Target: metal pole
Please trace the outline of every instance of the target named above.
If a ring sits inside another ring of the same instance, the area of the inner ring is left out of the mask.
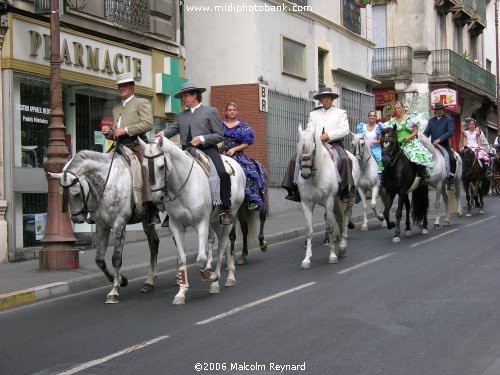
[[[68,159],[68,150],[66,143],[65,127],[63,121],[61,76],[60,71],[61,60],[60,55],[59,0],[51,0],[50,13],[51,48],[51,80],[50,87],[51,93],[50,102],[51,106],[50,119],[48,130],[48,148],[47,153],[48,159],[44,166],[48,182],[48,207],[46,227],[43,239],[43,249],[40,253],[39,262],[39,267],[46,270],[71,269],[78,268],[78,251],[73,247],[76,240],[73,233],[68,213],[62,213],[62,195],[59,191],[59,180],[49,176],[47,172],[60,173]]]
[[[495,8],[495,29],[496,51],[496,84],[497,90],[496,94],[497,114],[497,136],[500,136],[500,77],[499,70],[500,72],[499,49],[499,41],[498,8],[498,0],[495,0],[494,4]]]

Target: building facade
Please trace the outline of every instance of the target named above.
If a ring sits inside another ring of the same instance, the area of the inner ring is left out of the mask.
[[[298,138],[298,127],[306,125],[309,112],[314,108],[313,95],[320,87],[330,86],[342,96],[333,105],[347,109],[351,128],[367,117],[367,112],[373,105],[372,86],[379,83],[371,78],[372,51],[374,46],[372,41],[371,8],[359,8],[356,0],[296,0],[292,1],[264,0],[250,0],[242,3],[219,0],[185,0],[184,5],[186,58],[189,62],[186,66],[186,78],[208,89],[203,100],[218,108],[223,116],[227,103],[236,102],[241,119],[253,127],[256,136],[254,145],[248,149],[248,154],[263,163],[267,167],[271,189],[271,212],[289,208],[279,188],[290,156],[294,154]]]
[[[71,156],[83,148],[103,152],[103,138],[100,132],[100,123],[112,117],[112,108],[120,102],[115,85],[116,74],[132,72],[136,81],[136,95],[151,99],[156,127],[160,128],[180,110],[180,102],[172,97],[183,81],[184,57],[180,39],[179,2],[175,0],[134,0],[126,3],[118,0],[88,0],[80,8],[77,1],[69,1],[60,18],[61,70],[66,143]],[[50,119],[50,29],[48,16],[44,13],[50,1],[10,1],[1,8],[2,18],[8,25],[2,50],[2,128],[0,150],[3,162],[2,199],[8,205],[5,216],[7,236],[0,241],[7,244],[0,257],[0,261],[13,261],[33,257],[43,235],[44,215],[47,209],[47,182],[43,168],[47,156],[48,126]],[[74,233],[92,233],[95,227],[86,225],[74,225]]]
[[[410,112],[420,113],[424,118],[428,118],[436,101],[443,101],[455,120],[455,134],[452,139],[452,147],[457,148],[459,143],[461,126],[465,117],[475,117],[491,139],[496,130],[496,101],[495,50],[494,1],[482,0],[450,0],[418,1],[406,0],[393,1],[374,0],[372,8],[375,44],[373,67],[373,76],[382,82],[381,87],[375,89],[376,105],[381,117],[387,118],[392,116],[395,100],[402,100]]]

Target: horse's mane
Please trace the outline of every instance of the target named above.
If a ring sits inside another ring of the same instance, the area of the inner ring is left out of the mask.
[[[308,129],[307,129],[303,131],[299,137],[299,141],[297,147],[297,155],[299,156],[303,154],[305,151],[305,153],[309,153],[313,152],[316,146],[316,142],[321,142],[319,139],[315,141],[315,134],[314,130]]]
[[[435,153],[437,149],[431,142],[430,138],[429,138],[422,133],[424,132],[419,131],[418,136],[418,138],[419,140],[426,149],[433,154]]]
[[[112,157],[112,153],[102,153],[94,151],[88,150],[81,150],[75,155],[67,165],[66,169],[70,167],[78,168],[88,161],[93,161],[95,162],[109,164]]]

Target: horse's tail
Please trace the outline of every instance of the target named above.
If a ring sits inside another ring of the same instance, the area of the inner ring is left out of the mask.
[[[427,215],[429,204],[428,190],[428,185],[422,185],[415,190],[412,194],[412,201],[411,205],[412,213],[412,218],[414,222],[422,222]]]

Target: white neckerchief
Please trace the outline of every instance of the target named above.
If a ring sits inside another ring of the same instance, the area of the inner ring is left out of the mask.
[[[122,108],[129,102],[134,98],[134,95],[131,96],[124,100],[122,100]],[[121,124],[121,113],[120,115],[116,125],[116,128],[120,128]]]
[[[325,113],[325,114],[330,111],[333,107],[333,104],[331,107],[327,109],[323,108],[323,113]]]
[[[200,102],[197,106],[190,108],[191,113],[194,113],[195,110],[199,108],[202,104]]]

